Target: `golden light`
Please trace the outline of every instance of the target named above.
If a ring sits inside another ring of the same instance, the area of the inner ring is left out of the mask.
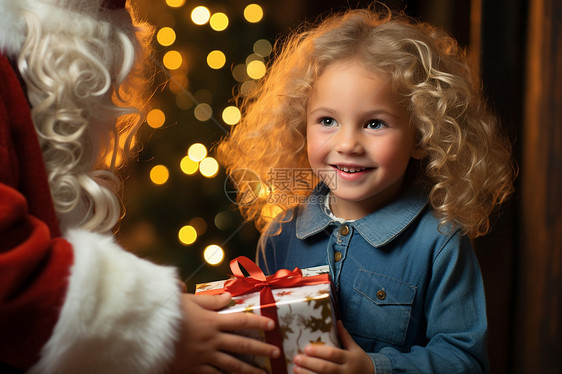
[[[213,14],[210,19],[210,25],[213,30],[217,31],[221,31],[225,30],[228,26],[229,25],[229,21],[228,16],[224,13],[218,12],[214,14]]]
[[[263,57],[257,54],[253,53],[254,54],[251,54],[247,57],[245,62],[246,62],[247,66],[250,62],[258,60],[259,61],[264,62],[264,61]]]
[[[185,4],[185,0],[166,0],[166,3],[169,7],[176,8],[183,6]]]
[[[192,175],[196,173],[199,167],[199,166],[198,162],[192,160],[189,156],[184,156],[186,157],[183,157],[180,163],[180,168],[182,172],[188,175]]]
[[[251,93],[257,86],[256,82],[251,80],[250,80],[243,82],[240,88],[240,93],[244,96],[249,96]]]
[[[189,81],[188,82],[187,74],[184,72],[175,72],[171,77],[171,78],[168,83],[168,87],[174,94],[178,94],[181,93],[187,89]]]
[[[172,28],[168,27],[162,27],[158,32],[156,36],[156,38],[159,44],[163,46],[169,46],[175,42],[176,38],[176,34],[174,30]]]
[[[178,51],[173,50],[166,52],[166,53],[163,58],[163,63],[166,68],[170,70],[174,70],[178,69],[181,65],[183,61],[181,54]]]
[[[272,220],[280,214],[281,214],[283,210],[279,206],[272,204],[266,204],[262,209],[261,214],[262,218],[266,219],[267,220]]]
[[[150,174],[150,178],[153,183],[157,185],[161,185],[167,182],[169,178],[169,171],[167,167],[163,165],[156,165],[151,169]]]
[[[235,106],[228,106],[223,110],[222,115],[223,120],[226,124],[230,125],[234,125],[238,123],[240,121],[241,117],[241,113],[239,109]]]
[[[204,234],[206,232],[207,228],[207,223],[203,218],[199,217],[194,217],[191,221],[190,219],[189,225],[193,226],[196,230],[198,235],[200,236]]]
[[[213,69],[218,69],[222,68],[225,64],[226,62],[226,58],[225,54],[221,51],[219,50],[212,50],[207,56],[207,64]]]
[[[209,21],[210,17],[210,13],[209,9],[204,6],[197,6],[192,10],[191,14],[191,18],[194,23],[198,25],[203,25],[207,23]]]
[[[228,230],[232,225],[232,217],[229,211],[222,211],[217,214],[214,219],[214,223],[217,228],[221,230]]]
[[[148,125],[153,128],[160,128],[164,123],[166,118],[164,113],[162,110],[158,109],[151,109],[147,115],[146,120]]]
[[[203,255],[205,260],[208,264],[213,265],[215,266],[220,264],[223,260],[225,255],[223,250],[220,246],[216,245],[208,245],[204,250],[204,251]]]
[[[178,238],[181,243],[185,245],[190,245],[194,243],[197,239],[197,233],[196,229],[192,226],[190,225],[186,225],[181,228],[178,233]]]
[[[219,167],[219,165],[215,158],[209,157],[207,157],[200,161],[199,168],[200,172],[204,177],[211,178],[215,177],[218,173]]]
[[[205,103],[200,103],[202,104],[197,105],[195,109],[194,110],[194,115],[198,120],[203,122],[209,120],[212,116],[212,109],[209,105]]]
[[[266,66],[263,62],[258,60],[255,60],[250,62],[247,66],[247,73],[249,77],[256,80],[262,78],[265,74],[266,70]]]
[[[264,39],[260,39],[254,43],[253,48],[254,53],[263,57],[267,57],[272,51],[272,46],[270,42],[268,40]]]
[[[247,68],[245,64],[239,64],[234,67],[232,73],[234,79],[239,82],[243,82],[248,81],[249,77],[247,73]]]
[[[263,17],[263,11],[262,7],[257,4],[249,4],[244,10],[244,16],[247,21],[251,23],[256,23],[260,21]]]
[[[204,144],[198,143],[194,143],[189,147],[188,152],[188,157],[195,162],[199,162],[203,160],[207,155],[207,149]]]

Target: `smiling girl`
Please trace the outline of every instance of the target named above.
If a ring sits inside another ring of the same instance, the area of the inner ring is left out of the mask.
[[[339,302],[342,349],[311,345],[294,358],[294,373],[382,373],[405,372],[438,373],[472,373],[488,371],[486,348],[487,327],[484,289],[478,263],[469,239],[489,232],[489,213],[511,193],[514,170],[509,147],[494,116],[487,109],[477,80],[468,67],[464,53],[450,36],[430,26],[369,10],[355,10],[332,16],[316,26],[288,38],[256,91],[242,102],[243,119],[218,148],[219,156],[240,188],[240,209],[247,219],[254,220],[262,233],[258,258],[261,266],[271,273],[281,268],[308,267],[328,264]],[[256,185],[245,180],[250,173],[261,178],[259,194],[255,194]]]

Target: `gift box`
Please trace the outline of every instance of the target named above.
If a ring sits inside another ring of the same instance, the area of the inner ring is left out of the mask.
[[[235,313],[239,312],[256,313],[269,317],[275,321],[276,327],[273,331],[241,331],[237,333],[265,341],[280,347],[282,354],[278,359],[270,359],[259,356],[238,355],[243,360],[272,374],[293,373],[293,357],[302,351],[307,344],[321,344],[334,347],[341,347],[337,333],[335,300],[328,274],[328,266],[304,269],[280,270],[274,274],[266,277],[256,264],[244,256],[231,260],[231,269],[234,276],[229,279],[196,285],[196,294],[218,294],[228,291],[233,295],[231,304],[218,313]],[[241,266],[248,272],[250,276],[244,276]]]

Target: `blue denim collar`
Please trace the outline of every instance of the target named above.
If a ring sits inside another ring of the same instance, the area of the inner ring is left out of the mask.
[[[395,238],[409,226],[424,209],[427,204],[427,195],[421,188],[409,188],[400,197],[382,208],[358,220],[346,224],[353,227],[371,246],[376,247],[384,246]],[[300,239],[304,239],[323,231],[332,224],[340,225],[327,215],[324,209],[324,201],[329,190],[324,184],[320,184],[313,192],[305,205],[301,206],[296,222],[296,236]]]

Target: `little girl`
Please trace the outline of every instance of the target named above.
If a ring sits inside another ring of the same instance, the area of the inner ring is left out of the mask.
[[[469,69],[464,53],[452,38],[437,28],[369,10],[354,10],[328,18],[314,28],[295,34],[286,41],[257,90],[243,102],[243,119],[217,150],[240,189],[240,209],[247,219],[255,221],[262,234],[258,256],[259,265],[271,273],[281,268],[306,267],[329,264],[339,303],[342,350],[312,344],[294,358],[295,373],[389,373],[393,372],[460,373],[486,372],[488,368],[486,349],[487,324],[484,289],[479,266],[469,240],[489,231],[489,213],[511,193],[514,171],[508,142],[502,136],[496,119],[486,108],[478,80]],[[260,192],[254,195],[256,185],[244,177],[255,174],[261,179]]]

